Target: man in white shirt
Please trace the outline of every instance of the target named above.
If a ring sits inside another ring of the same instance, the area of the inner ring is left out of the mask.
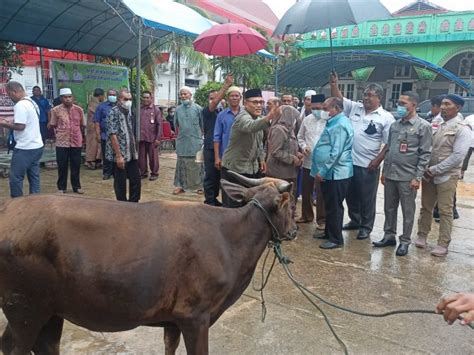
[[[29,190],[30,194],[40,193],[40,169],[39,165],[43,150],[43,143],[40,131],[39,118],[39,109],[35,102],[30,99],[20,83],[11,80],[6,86],[7,93],[15,104],[14,109],[14,122],[10,123],[4,120],[0,122],[0,126],[14,130],[14,135],[16,143],[11,160],[10,174],[9,178],[10,188],[10,194],[12,198],[23,196],[23,181],[26,173],[30,185]]]
[[[321,189],[321,184],[318,180],[315,185],[314,179],[310,174],[312,163],[312,152],[320,137],[326,125],[328,117],[327,112],[322,110],[325,99],[325,94],[311,95],[312,114],[306,116],[303,121],[297,136],[299,146],[304,155],[302,179],[302,210],[301,217],[295,221],[298,223],[311,223],[314,219],[312,199],[313,192],[316,187],[316,228],[324,231],[326,214]]]
[[[362,103],[348,100],[344,98],[344,112],[351,121],[354,131],[354,137],[352,151],[354,170],[346,199],[350,222],[344,225],[343,230],[358,230],[357,239],[364,239],[368,238],[373,228],[375,218],[376,198],[379,176],[379,167],[385,156],[386,148],[381,150],[382,144],[387,144],[390,126],[395,120],[392,114],[383,109],[381,105],[383,94],[383,88],[377,84],[369,84],[364,91]],[[343,98],[338,86],[338,79],[336,74],[331,74],[330,83],[332,96]]]
[[[473,115],[467,116],[464,121],[464,124],[468,126],[471,130],[471,142],[470,147],[463,162],[462,168],[461,171],[460,179],[464,179],[464,174],[468,167],[472,152],[474,149],[474,113]]]

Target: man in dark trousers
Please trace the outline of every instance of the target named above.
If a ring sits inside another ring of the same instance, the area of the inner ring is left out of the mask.
[[[323,249],[329,249],[340,248],[344,243],[342,232],[342,228],[344,212],[343,201],[346,195],[353,172],[352,149],[354,132],[350,121],[343,112],[343,101],[341,98],[331,97],[326,100],[322,109],[328,113],[329,118],[325,128],[313,151],[312,160],[311,176],[321,183],[321,187],[326,209],[326,219],[325,232],[323,236],[317,237],[317,239],[327,239],[319,247]]]
[[[205,175],[203,184],[205,199],[204,203],[216,206],[222,206],[221,202],[216,199],[219,193],[220,172],[215,168],[213,134],[214,136],[214,128],[218,112],[218,106],[220,102],[233,82],[233,77],[229,74],[226,78],[223,87],[218,91],[210,91],[208,98],[208,106],[202,110],[204,137],[204,161]]]
[[[113,163],[114,189],[117,200],[122,201],[139,202],[141,194],[141,181],[138,162],[138,150],[134,133],[132,122],[131,108],[132,104],[132,96],[126,88],[119,91],[117,105],[111,109],[106,119],[106,129],[108,136],[106,150],[106,158]],[[127,177],[129,180],[129,198],[127,199],[126,187]]]

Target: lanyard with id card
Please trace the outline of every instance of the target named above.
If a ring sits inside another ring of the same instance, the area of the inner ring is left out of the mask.
[[[404,153],[406,153],[408,150],[408,143],[407,134],[405,131],[405,138],[400,140],[399,151],[399,152]]]

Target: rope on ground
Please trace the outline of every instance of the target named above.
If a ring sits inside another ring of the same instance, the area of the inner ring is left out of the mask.
[[[373,313],[363,312],[340,306],[330,302],[308,289],[295,279],[289,267],[290,259],[282,254],[280,243],[272,243],[268,246],[272,248],[275,254],[272,264],[266,277],[264,277],[265,264],[270,250],[266,254],[262,268],[262,283],[259,289],[253,288],[257,291],[260,291],[262,300],[262,322],[265,318],[266,312],[265,302],[263,298],[263,291],[268,281],[274,265],[277,258],[291,281],[295,286],[312,305],[320,312],[332,334],[343,349],[345,355],[349,354],[347,346],[337,334],[328,317],[324,311],[311,299],[310,295],[327,305],[342,311],[357,315],[367,317],[375,317],[379,318],[386,317],[398,314],[406,314],[410,313],[425,314],[434,314],[439,315],[435,311],[431,310],[421,309],[395,310],[382,313]],[[474,330],[474,326],[471,323],[470,327]]]

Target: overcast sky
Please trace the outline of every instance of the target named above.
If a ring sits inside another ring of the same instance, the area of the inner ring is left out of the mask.
[[[445,8],[449,10],[458,11],[474,10],[474,0],[434,0],[429,2]],[[297,1],[294,0],[262,0],[270,6],[275,14],[280,18],[286,11],[289,8]],[[391,12],[393,12],[415,1],[412,0],[381,0],[385,7]]]

